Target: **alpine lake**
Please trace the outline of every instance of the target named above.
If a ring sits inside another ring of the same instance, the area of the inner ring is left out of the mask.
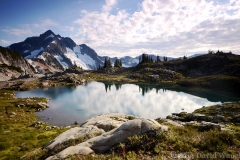
[[[35,112],[36,115],[40,117],[39,121],[47,122],[52,125],[63,126],[71,125],[76,121],[80,124],[84,122],[91,117],[106,113],[123,113],[145,118],[150,118],[154,119],[159,118],[164,118],[172,113],[188,112],[192,112],[196,109],[207,106],[224,103],[225,102],[231,102],[240,101],[240,97],[233,94],[196,88],[186,88],[174,86],[141,84],[119,84],[96,82],[90,82],[83,85],[73,87],[65,86],[56,87],[44,89],[36,89],[27,91],[15,92],[17,98],[36,97],[44,97],[50,99],[48,108],[40,112]]]

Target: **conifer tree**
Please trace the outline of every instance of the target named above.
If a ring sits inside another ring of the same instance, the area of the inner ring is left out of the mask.
[[[108,68],[112,67],[110,58],[107,59],[106,57],[105,59],[103,68]]]
[[[164,56],[164,61],[167,61],[167,57]]]
[[[107,67],[112,67],[110,57],[107,61]]]
[[[107,58],[105,58],[104,65],[103,69],[104,68],[107,68]]]
[[[156,62],[157,62],[161,61],[159,56],[157,56]]]

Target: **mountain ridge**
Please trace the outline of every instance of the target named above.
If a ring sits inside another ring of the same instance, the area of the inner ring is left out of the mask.
[[[67,37],[62,37],[58,34],[56,35],[52,30],[48,30],[38,36],[28,37],[24,41],[17,43],[11,44],[8,48],[18,52],[34,67],[36,71],[41,73],[54,72],[60,72],[72,67],[74,65],[80,67],[85,70],[97,70],[98,67],[103,65],[105,58],[110,58],[112,65],[118,57],[100,56],[98,55],[95,50],[84,44],[77,45],[71,38]],[[136,66],[139,62],[139,58],[141,55],[134,57],[129,56],[125,56],[120,58],[124,67],[132,67]],[[156,59],[157,55],[149,54],[155,61]],[[179,59],[175,58],[167,57],[169,61],[170,60]],[[163,60],[163,56],[160,56],[160,59]]]

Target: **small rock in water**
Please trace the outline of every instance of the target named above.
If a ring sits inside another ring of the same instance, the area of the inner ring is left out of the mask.
[[[78,125],[78,122],[76,121],[75,120],[74,125]]]

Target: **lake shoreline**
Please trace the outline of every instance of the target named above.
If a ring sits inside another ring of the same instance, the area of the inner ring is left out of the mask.
[[[1,139],[5,140],[4,142],[0,142],[5,147],[0,152],[3,157],[7,157],[11,159],[18,159],[27,153],[32,151],[38,148],[43,146],[52,139],[61,133],[67,130],[67,128],[63,127],[54,126],[40,122],[37,122],[38,119],[34,112],[36,109],[19,108],[15,108],[15,104],[14,106],[9,108],[8,116],[1,118],[1,125],[4,126],[2,132]],[[13,94],[13,91],[24,90],[29,90],[39,88],[46,88],[60,86],[74,86],[82,84],[92,81],[99,81],[121,83],[123,82],[143,84],[150,82],[135,80],[130,80],[123,78],[118,79],[118,77],[111,76],[103,79],[99,78],[94,74],[89,75],[89,74],[83,75],[78,75],[76,78],[75,75],[70,76],[73,80],[62,77],[61,81],[54,79],[37,79],[33,78],[25,79],[20,79],[6,82],[5,81],[3,85],[1,84],[6,91],[2,92],[10,93],[6,95]],[[170,82],[155,83],[149,83],[155,85],[167,84],[169,86],[179,86],[176,82]],[[21,144],[21,146],[10,141],[9,141],[8,137],[15,137],[16,134],[21,135],[15,141]],[[231,129],[238,133],[240,131],[239,126],[234,125],[230,125]],[[101,159],[101,156],[106,158],[111,157],[111,153],[107,155],[95,155],[97,159]],[[165,148],[166,153],[161,152],[161,155],[165,155],[169,158],[167,155],[171,154],[172,151],[169,151],[169,149]],[[25,146],[26,143],[23,137],[28,137],[32,137],[32,140],[27,141],[28,147]],[[24,112],[24,122],[17,120],[21,117],[21,112]],[[41,156],[43,153],[39,150],[41,152],[35,152],[37,157]],[[178,129],[173,128],[174,133],[179,133]],[[191,84],[191,87],[183,87],[190,90],[194,88]],[[7,96],[8,97],[3,98],[8,102],[11,97]],[[173,151],[181,152],[183,151],[176,148]],[[200,134],[202,133],[194,130],[194,134]],[[195,154],[195,152],[190,150],[189,154]],[[212,92],[220,92],[222,91],[216,90],[212,90]],[[186,128],[186,133],[190,132],[190,129]],[[14,155],[9,155],[10,151],[16,154]],[[75,84],[74,80],[78,80],[78,83]],[[13,121],[16,125],[10,125]],[[85,83],[80,82],[83,78]],[[179,137],[181,141],[185,139]],[[235,149],[231,152],[235,153]],[[208,151],[204,151],[204,152],[212,153]],[[134,151],[133,154],[138,152]],[[201,89],[205,90],[205,87]],[[162,121],[161,123],[167,123]],[[173,124],[167,124],[171,126]],[[19,147],[21,149],[15,149]],[[145,157],[148,154],[144,154]],[[226,93],[231,93],[230,91]],[[16,115],[12,114],[16,113]],[[43,141],[42,136],[44,139]],[[126,154],[129,155],[130,153]],[[30,120],[27,119],[30,118]],[[38,143],[38,145],[35,144]]]
[[[35,98],[31,99],[31,101],[27,100],[27,98],[23,99],[15,98],[13,92],[14,91],[5,91],[1,90],[0,94],[1,100],[1,105],[5,104],[8,106],[6,116],[1,117],[1,132],[4,132],[1,135],[1,142],[0,143],[2,147],[0,152],[2,158],[18,159],[24,155],[27,155],[29,159],[29,157],[40,157],[44,155],[45,151],[38,149],[46,145],[49,141],[62,133],[67,130],[67,128],[63,128],[51,126],[45,123],[37,122],[37,117],[33,113],[36,109],[31,107],[40,102],[38,101],[34,102]],[[137,147],[135,151],[133,147],[131,150],[131,144],[127,143],[123,143],[126,145],[127,153],[123,155],[123,151],[119,151],[118,145],[113,149],[116,154],[114,155],[110,152],[106,154],[94,154],[96,159],[103,159],[116,157],[124,157],[128,156],[139,157],[150,157],[154,158],[159,157],[166,156],[174,152],[178,154],[188,152],[186,153],[193,155],[197,153],[194,150],[194,145],[186,143],[184,137],[179,137],[178,141],[182,143],[183,146],[178,146],[175,141],[174,143],[171,139],[172,134],[181,135],[182,130],[183,130],[185,134],[193,134],[201,136],[207,135],[208,139],[212,137],[208,135],[213,133],[213,132],[209,131],[200,132],[188,127],[181,129],[181,127],[174,127],[173,124],[169,124],[161,119],[162,120],[156,120],[161,124],[166,125],[170,127],[172,131],[167,134],[167,139],[162,142],[163,146],[159,147],[155,146],[154,152],[148,153],[142,152],[137,156],[137,150],[141,148],[144,144],[138,144],[137,141],[133,141],[134,146]],[[212,148],[219,153],[225,153],[231,150],[231,154],[235,154],[238,153],[239,147],[235,141],[238,141],[235,136],[240,130],[239,126],[228,124],[226,125],[235,132],[229,133],[225,131],[214,131],[215,134],[221,134],[222,136],[215,135],[214,137],[221,137],[225,134],[229,134],[230,137],[234,135],[235,138],[233,138],[234,143],[230,144],[224,141],[222,150],[227,146],[235,149],[226,150],[226,152]],[[199,153],[203,154],[210,153],[212,149],[205,146],[198,146],[199,148],[203,147]],[[203,107],[198,113],[205,112],[206,115],[209,111],[215,111],[211,109],[208,110],[209,107]],[[15,104],[27,103],[32,102],[32,106],[23,106],[19,108]],[[170,142],[174,147],[173,149],[164,147]],[[215,145],[210,140],[208,146]],[[236,106],[232,106],[236,111],[236,107],[240,108],[239,104]],[[9,138],[14,137],[15,141],[10,141]],[[81,156],[89,159],[92,155],[87,156]],[[181,147],[186,148],[182,151]],[[159,138],[155,137],[154,141]],[[150,137],[149,143],[152,141]],[[26,143],[25,139],[29,139]],[[187,144],[191,146],[186,147]],[[43,98],[41,101],[45,101]],[[235,113],[239,113],[237,110]],[[21,103],[17,102],[20,100]],[[11,152],[13,154],[8,154]],[[219,140],[219,142],[223,140]],[[178,121],[175,122],[179,123]]]
[[[152,118],[154,119],[159,117],[164,118],[168,115],[174,112],[181,112],[183,108],[187,112],[191,112],[201,107],[215,104],[219,104],[223,102],[235,101],[239,101],[240,99],[232,95],[216,93],[212,91],[195,88],[186,88],[173,85],[165,85],[140,83],[136,84],[135,83],[127,84],[109,82],[105,83],[92,81],[85,84],[73,87],[62,86],[43,89],[37,89],[26,91],[16,92],[16,96],[20,98],[25,98],[30,96],[37,97],[44,97],[50,99],[49,105],[50,107],[42,112],[35,113],[41,118],[38,120],[56,126],[68,126],[76,123],[80,124],[91,117],[101,114],[113,112],[119,112],[127,114],[132,114],[139,117]],[[176,97],[173,99],[170,97]],[[115,107],[112,107],[113,103]]]

